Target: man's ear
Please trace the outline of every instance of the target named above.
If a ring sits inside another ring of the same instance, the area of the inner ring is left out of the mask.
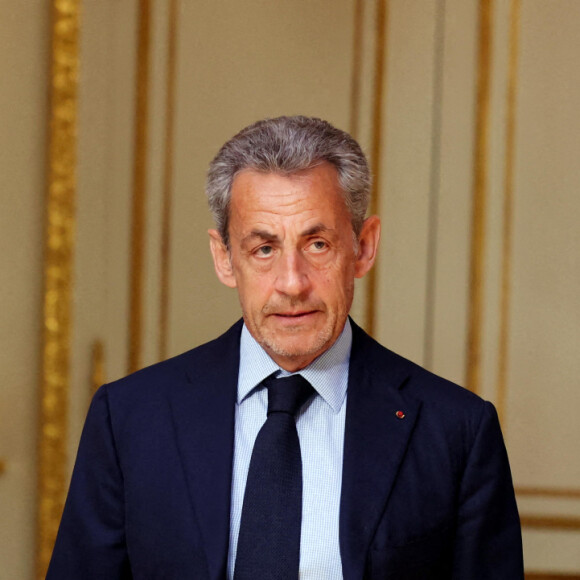
[[[359,237],[358,246],[358,252],[355,264],[355,277],[362,278],[371,268],[375,261],[380,238],[381,227],[380,218],[377,216],[371,216],[364,221]]]
[[[221,236],[218,231],[214,229],[209,229],[208,233],[210,237],[210,248],[212,255],[215,269],[218,279],[225,285],[231,288],[235,288],[237,285],[231,261],[230,254],[223,241]]]

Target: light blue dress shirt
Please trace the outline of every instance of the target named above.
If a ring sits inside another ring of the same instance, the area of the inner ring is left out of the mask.
[[[348,319],[344,330],[333,346],[299,373],[311,383],[317,393],[311,402],[305,406],[297,418],[297,430],[301,448],[303,468],[303,506],[301,535],[300,580],[339,580],[343,579],[339,542],[339,517],[343,459],[343,448],[349,363],[352,340],[352,330]],[[235,439],[231,497],[230,546],[228,557],[228,579],[233,578],[244,493],[251,455],[256,437],[267,417],[268,390],[259,384],[273,372],[282,371],[279,376],[287,376],[291,374],[281,369],[254,339],[244,325],[241,336],[237,402],[235,420]]]

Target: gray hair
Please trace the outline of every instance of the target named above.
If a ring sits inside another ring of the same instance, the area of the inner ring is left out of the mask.
[[[302,116],[283,117],[261,120],[245,128],[224,144],[210,164],[206,184],[206,193],[216,226],[225,244],[229,247],[229,208],[233,181],[237,174],[247,169],[268,173],[288,175],[312,168],[324,162],[330,163],[337,168],[339,182],[347,208],[351,215],[354,234],[358,237],[364,221],[369,201],[371,180],[368,163],[358,143],[347,133],[320,119]]]

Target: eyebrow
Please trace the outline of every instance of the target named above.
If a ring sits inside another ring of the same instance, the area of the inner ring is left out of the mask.
[[[331,230],[328,227],[321,223],[318,223],[302,233],[302,237],[305,237],[314,235],[323,232],[327,232]]]
[[[280,237],[266,230],[258,229],[253,229],[247,236],[242,239],[241,244],[244,245],[252,240],[256,238],[270,242],[280,242]],[[323,232],[330,231],[328,227],[321,223],[318,223],[304,231],[300,235],[300,237],[308,237]]]
[[[275,242],[279,242],[279,237],[266,230],[254,229],[246,236],[241,240],[241,245],[244,246],[249,243],[256,238],[260,239],[264,241]]]

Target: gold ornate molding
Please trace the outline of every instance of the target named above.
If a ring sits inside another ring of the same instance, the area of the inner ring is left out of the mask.
[[[539,529],[550,529],[568,531],[575,531],[580,530],[580,518],[576,516],[531,515],[527,515],[521,514],[520,519],[523,527]],[[576,488],[533,487],[516,487],[515,491],[517,497],[530,497],[575,500],[580,499],[580,489]]]
[[[387,43],[386,39],[388,26],[388,19],[389,11],[388,0],[377,0],[374,72],[373,128],[370,156],[371,169],[374,175],[369,212],[373,215],[380,215],[381,206],[380,201],[382,170],[383,130],[383,116],[385,101],[385,83],[387,55],[386,56]],[[365,323],[366,331],[373,336],[375,331],[378,259],[368,274],[367,298],[366,303]]]
[[[522,515],[520,518],[521,525],[525,528],[544,529],[548,529],[566,531],[576,531],[580,530],[580,518],[572,516],[552,516],[530,515]]]
[[[520,10],[521,0],[512,0],[510,10],[509,66],[508,73],[506,138],[505,171],[503,210],[503,225],[502,238],[503,250],[501,272],[500,322],[497,388],[497,405],[500,422],[505,425],[505,421],[507,398],[507,374],[509,338],[509,325],[511,290],[512,244],[513,205],[513,184],[515,149],[515,132],[518,56]]]
[[[359,124],[360,106],[362,49],[363,31],[365,3],[361,0],[355,0],[354,6],[352,64],[349,111],[349,132],[355,139],[359,139]]]
[[[486,213],[487,205],[487,178],[490,98],[492,21],[493,5],[492,0],[479,0],[479,40],[475,141],[474,156],[474,177],[472,207],[472,226],[470,256],[470,268],[468,334],[466,384],[469,389],[476,393],[480,392],[481,372],[481,355],[483,304],[483,293]]]
[[[75,214],[78,70],[79,66],[79,22],[80,0],[52,0],[52,27],[48,161],[48,172],[45,247],[43,336],[38,467],[37,554],[37,578],[44,578],[59,524],[66,492],[66,449],[72,297],[72,278]]]
[[[105,359],[104,344],[100,339],[93,342],[92,351],[91,380],[91,397],[96,392],[98,388],[106,382],[105,363]]]
[[[167,77],[165,123],[165,145],[163,187],[163,198],[161,244],[160,300],[159,355],[160,360],[166,359],[168,353],[170,268],[171,260],[170,251],[171,219],[173,199],[173,172],[176,80],[178,16],[177,11],[177,0],[170,0],[169,9],[167,61]]]
[[[138,0],[138,35],[135,114],[133,182],[131,249],[129,329],[129,349],[128,372],[134,372],[140,368],[143,342],[143,318],[146,210],[147,168],[148,140],[149,136],[148,125],[149,97],[149,73],[151,29],[151,0]]]
[[[580,488],[566,488],[544,487],[521,487],[516,487],[515,491],[517,496],[539,497],[552,498],[575,499],[580,499]]]
[[[575,574],[561,573],[532,572],[526,571],[525,574],[525,580],[580,580],[580,575]]]

